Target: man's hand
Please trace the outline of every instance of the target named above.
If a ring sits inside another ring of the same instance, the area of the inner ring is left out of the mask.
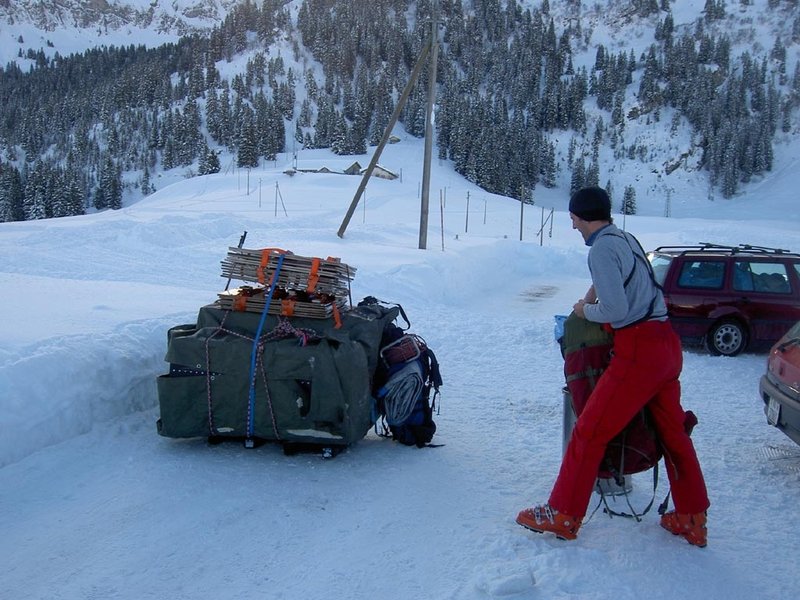
[[[574,304],[573,309],[574,313],[581,318],[586,319],[584,311],[585,300],[581,299],[576,303]]]

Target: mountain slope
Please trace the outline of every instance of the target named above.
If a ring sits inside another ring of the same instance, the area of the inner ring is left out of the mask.
[[[64,56],[102,45],[126,46],[130,44],[143,44],[153,46],[176,41],[183,36],[208,30],[222,22],[229,10],[242,0],[176,0],[169,2],[153,0],[20,0],[11,2],[0,2],[0,31],[3,37],[0,46],[0,66],[14,60],[24,67],[32,63],[24,58],[30,52],[42,52],[49,57],[57,52]]]
[[[516,197],[526,188],[537,204],[555,187],[564,196],[576,183],[576,173],[587,173],[581,178],[613,188],[616,211],[630,190],[637,195],[636,212],[651,215],[691,214],[691,208],[744,193],[749,186],[760,186],[791,157],[791,143],[797,132],[800,82],[796,36],[800,21],[789,0],[761,0],[729,8],[712,17],[696,3],[682,2],[620,2],[520,3],[515,12],[495,0],[463,1],[463,20],[450,15],[442,24],[442,60],[437,111],[438,157],[452,160],[460,174],[492,192]],[[387,45],[388,57],[406,53],[400,66],[393,59],[365,67],[371,55],[364,32],[348,20],[347,3],[316,20],[327,3],[294,0],[285,4],[296,30],[287,30],[266,41],[240,31],[226,51],[186,43],[182,51],[193,61],[201,53],[222,57],[212,66],[193,64],[192,69],[214,69],[225,85],[236,88],[231,100],[248,108],[258,103],[258,93],[277,103],[287,80],[282,74],[268,87],[253,85],[254,64],[277,61],[294,72],[293,106],[283,107],[284,152],[334,144],[339,122],[348,135],[359,125],[352,105],[381,93],[382,110],[399,95],[425,25],[427,4],[385,0],[375,6],[404,27],[401,45]],[[179,97],[167,108],[150,105],[146,119],[119,111],[116,122],[147,123],[136,132],[108,131],[108,123],[87,132],[95,146],[84,176],[94,182],[125,162],[125,204],[136,200],[142,180],[174,175],[176,162],[185,175],[204,171],[201,138],[224,166],[240,162],[243,126],[221,136],[213,133],[209,92],[214,84],[185,96],[194,76],[182,59],[179,71],[165,74],[178,85],[166,92]],[[92,26],[65,30],[87,46],[116,39],[121,45],[131,40],[152,45],[178,38],[188,19],[210,28],[234,3],[173,3],[171,8],[143,3],[89,4]],[[167,128],[177,111],[190,111],[201,128],[187,157],[167,160],[163,140],[145,170],[143,139],[159,128],[163,137],[177,136]],[[53,5],[36,16],[29,2],[3,8],[14,13],[14,29],[69,21],[81,3]],[[678,44],[719,45],[697,73],[667,74],[682,58],[670,55],[664,38],[669,20],[669,36]],[[548,82],[545,86],[529,76],[535,67],[519,53],[544,40],[553,45],[542,66]],[[723,77],[729,60],[732,73],[713,95],[699,96],[701,109],[678,105],[686,99],[686,90]],[[420,108],[425,95],[414,93],[403,116],[406,131],[421,136]],[[133,140],[138,144],[102,161],[96,159],[112,145],[104,136]],[[632,62],[617,71],[630,79],[623,84],[610,82],[608,57]],[[542,39],[523,40],[532,30],[525,21],[532,14],[541,21]],[[62,33],[54,29],[8,45],[19,48]],[[72,42],[51,43],[41,50],[46,57],[67,50]],[[661,73],[653,91],[648,53]],[[521,135],[510,116],[528,120]],[[116,96],[114,87],[104,86],[93,94]],[[520,102],[518,91],[542,85]],[[730,98],[744,98],[737,110],[729,110]],[[381,124],[377,107],[371,114],[373,128]],[[582,76],[589,94],[577,95]],[[35,57],[17,60],[24,67],[35,63]],[[234,122],[244,123],[248,114],[235,113]],[[145,30],[131,28],[137,21],[150,24]],[[740,71],[762,77],[752,83]],[[122,74],[135,82],[139,72]],[[313,91],[308,85],[309,73],[316,81]],[[355,65],[338,72],[340,62]],[[405,14],[389,7],[407,6]],[[466,26],[473,39],[459,31]],[[598,67],[603,52],[607,65]],[[88,202],[96,190],[86,192]]]

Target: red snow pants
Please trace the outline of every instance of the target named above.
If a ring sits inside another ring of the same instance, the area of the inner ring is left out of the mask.
[[[649,408],[664,451],[664,458],[676,512],[693,514],[705,511],[710,505],[703,476],[692,441],[684,428],[684,412],[681,406],[679,377],[682,367],[682,353],[680,341],[668,321],[646,321],[614,332],[613,353],[609,366],[601,376],[576,422],[549,500],[550,505],[561,513],[577,518],[585,516],[606,446],[646,404]]]

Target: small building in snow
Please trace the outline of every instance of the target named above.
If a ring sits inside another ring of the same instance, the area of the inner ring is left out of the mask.
[[[371,176],[385,179],[390,180],[396,180],[399,176],[395,173],[379,165],[375,165]]]
[[[357,175],[363,173],[363,169],[358,161],[355,161],[348,167],[344,170],[344,174],[353,175]]]

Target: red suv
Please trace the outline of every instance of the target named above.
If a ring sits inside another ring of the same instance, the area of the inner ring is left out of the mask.
[[[759,387],[768,423],[778,428],[796,443],[800,445],[800,320],[772,348],[768,357],[766,373],[760,379]]]
[[[685,343],[704,344],[711,354],[734,356],[746,349],[756,350],[772,346],[800,317],[800,255],[786,250],[746,245],[729,246],[701,243],[696,246],[661,246],[648,254],[657,282],[662,285],[672,325]]]

